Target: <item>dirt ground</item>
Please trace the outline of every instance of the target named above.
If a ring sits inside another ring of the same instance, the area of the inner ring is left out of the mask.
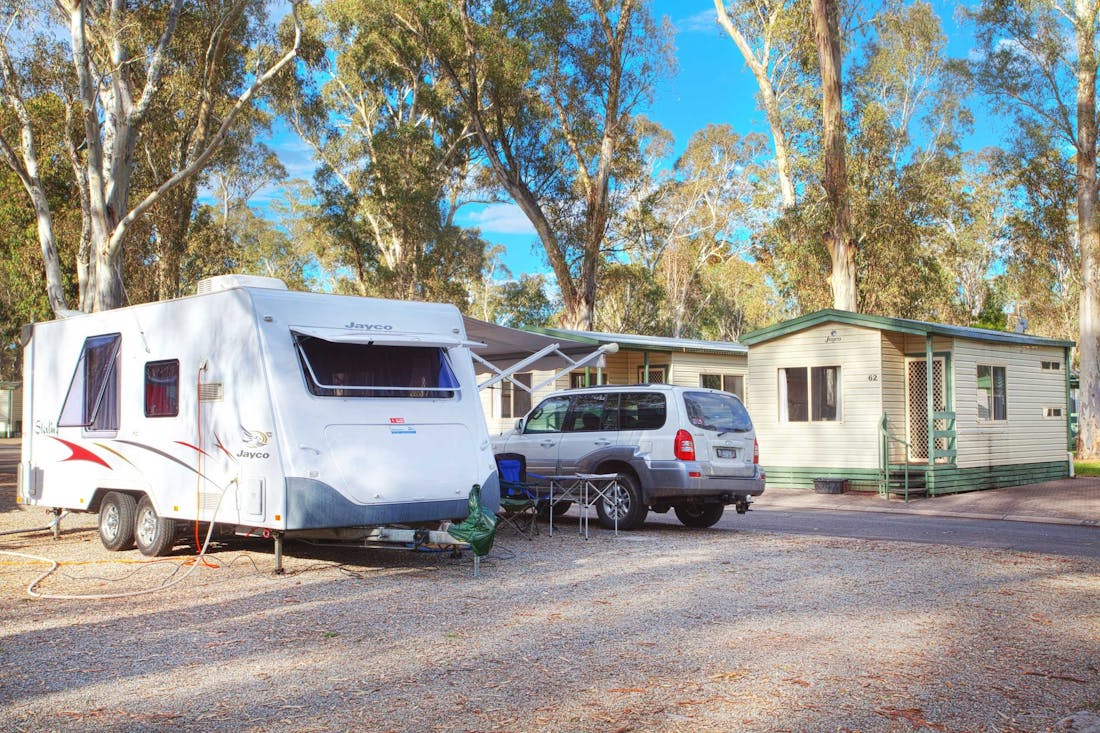
[[[594,527],[587,541],[570,521],[528,540],[505,528],[474,579],[470,555],[287,545],[286,575],[273,575],[272,543],[261,538],[217,543],[205,564],[194,565],[185,546],[163,561],[148,562],[135,551],[111,553],[101,548],[92,515],[66,517],[58,541],[47,532],[0,535],[0,551],[48,558],[61,563],[34,590],[70,598],[32,598],[26,588],[52,566],[38,559],[0,554],[0,729],[7,731],[334,731],[1051,731],[1066,714],[1100,707],[1100,561],[992,550],[771,534],[745,530],[699,530],[652,522],[639,532],[619,535]],[[0,487],[0,531],[45,526],[49,515],[14,504],[11,482]],[[74,597],[144,591],[175,582],[151,593],[110,600]]]

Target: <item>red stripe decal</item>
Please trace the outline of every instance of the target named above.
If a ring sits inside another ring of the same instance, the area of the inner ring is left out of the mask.
[[[59,438],[55,436],[49,436],[62,444],[71,451],[71,455],[61,461],[63,462],[72,461],[85,461],[101,465],[110,470],[111,466],[98,456],[90,451],[76,444]]]
[[[205,451],[192,444],[182,441],[175,441],[175,443],[192,449],[197,452],[201,453],[205,456],[210,457],[210,455]]]
[[[236,461],[235,457],[226,449],[219,437],[215,433],[214,437],[218,448],[228,457],[232,460]]]

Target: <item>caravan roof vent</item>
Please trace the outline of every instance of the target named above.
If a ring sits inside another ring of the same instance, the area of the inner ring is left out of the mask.
[[[203,294],[245,287],[284,290],[288,289],[285,283],[280,279],[271,277],[237,274],[227,274],[204,279],[199,282],[197,292]]]

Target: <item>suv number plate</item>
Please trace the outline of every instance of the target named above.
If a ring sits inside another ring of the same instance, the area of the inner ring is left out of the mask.
[[[731,459],[736,459],[736,449],[730,448],[717,448],[716,453],[718,458]]]

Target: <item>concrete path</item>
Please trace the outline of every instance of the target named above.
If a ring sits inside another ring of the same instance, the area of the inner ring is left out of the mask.
[[[767,486],[764,494],[754,502],[754,509],[791,508],[903,513],[985,519],[1079,525],[1100,527],[1100,477],[1079,477],[1028,485],[924,498],[911,498],[907,503],[899,498],[884,499],[874,493],[848,492],[841,494],[820,494],[810,491]]]

